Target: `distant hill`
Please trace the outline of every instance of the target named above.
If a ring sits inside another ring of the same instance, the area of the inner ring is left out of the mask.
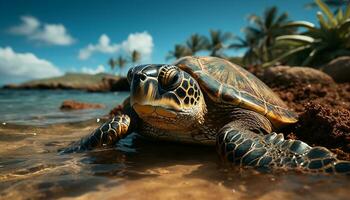
[[[4,86],[3,88],[12,89],[71,89],[91,91],[101,92],[106,91],[124,91],[129,90],[128,83],[125,77],[119,77],[104,73],[95,74],[95,75],[79,73],[66,73],[65,75],[58,77],[34,80],[22,83],[23,84],[9,84]]]

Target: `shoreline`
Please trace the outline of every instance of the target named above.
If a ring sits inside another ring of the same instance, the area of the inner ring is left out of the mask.
[[[33,80],[18,84],[6,84],[1,87],[1,89],[7,89],[14,90],[12,89],[33,90],[33,89],[40,90],[79,90],[91,92],[100,92],[123,91],[129,91],[129,85],[126,77],[122,77],[111,75],[112,74],[101,73],[93,75],[88,74],[76,73],[68,73],[62,76],[43,79]]]

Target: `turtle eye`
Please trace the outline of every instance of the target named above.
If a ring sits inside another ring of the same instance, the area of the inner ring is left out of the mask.
[[[159,75],[159,82],[162,88],[167,90],[171,90],[177,88],[180,84],[181,83],[180,78],[180,71],[173,66],[169,66],[171,67],[164,67],[161,71]]]

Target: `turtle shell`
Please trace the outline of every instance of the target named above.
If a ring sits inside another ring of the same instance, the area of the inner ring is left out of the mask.
[[[255,111],[267,117],[271,121],[274,126],[279,126],[297,122],[297,117],[295,113],[289,109],[281,99],[265,84],[252,74],[241,67],[228,61],[227,60],[215,57],[199,57],[187,56],[175,61],[174,65],[185,71],[195,78],[199,84],[201,88],[210,98],[213,101],[220,104],[227,104],[236,106]]]

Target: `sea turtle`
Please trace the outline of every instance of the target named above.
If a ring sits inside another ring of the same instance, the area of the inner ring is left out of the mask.
[[[187,56],[176,61],[172,65],[162,64],[149,64],[136,66],[130,69],[127,76],[130,86],[130,96],[124,103],[122,112],[104,124],[89,135],[74,143],[63,151],[63,153],[89,150],[95,148],[114,145],[120,139],[132,132],[136,132],[145,136],[160,140],[177,141],[181,143],[193,143],[209,145],[216,145],[219,155],[224,161],[241,165],[274,169],[295,169],[311,172],[327,172],[350,173],[350,162],[338,160],[335,155],[323,147],[312,147],[299,140],[284,139],[283,135],[273,132],[284,126],[297,122],[297,115],[287,107],[279,97],[267,86],[253,75],[241,67],[224,59],[213,57],[201,57]]]

